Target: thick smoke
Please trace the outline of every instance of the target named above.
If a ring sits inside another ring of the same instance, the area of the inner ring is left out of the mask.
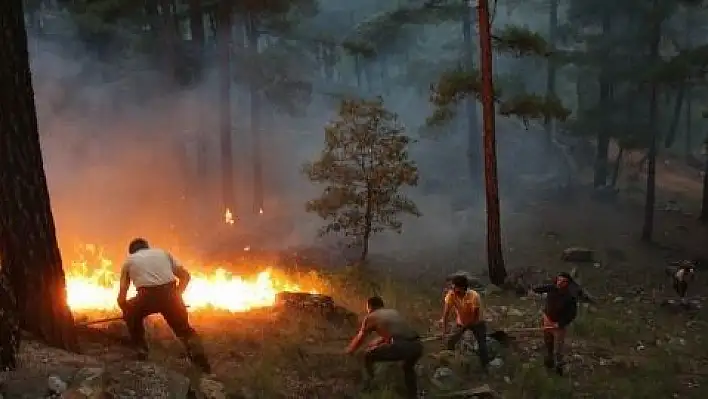
[[[114,258],[121,257],[130,238],[140,236],[193,257],[205,256],[221,247],[250,245],[278,249],[320,243],[315,234],[322,221],[304,212],[304,203],[319,191],[300,174],[300,165],[316,156],[322,145],[324,123],[335,116],[337,101],[316,91],[305,117],[284,116],[266,108],[262,135],[266,201],[263,217],[253,216],[251,133],[249,129],[248,95],[245,88],[236,86],[232,97],[237,209],[233,211],[239,219],[234,226],[224,225],[219,182],[219,84],[213,58],[204,60],[205,72],[198,84],[186,89],[169,83],[164,74],[148,58],[120,55],[99,59],[72,38],[55,39],[31,35],[31,57],[45,163],[61,247],[67,257],[78,243],[92,243],[104,246]],[[470,245],[481,252],[485,226],[482,198],[469,181],[466,155],[467,139],[464,125],[454,120],[450,132],[435,139],[419,136],[418,128],[431,111],[425,92],[406,88],[391,90],[384,96],[388,106],[399,114],[411,133],[420,139],[411,152],[421,168],[422,183],[410,193],[424,215],[420,218],[405,218],[403,235],[387,234],[373,239],[373,253],[414,255],[422,251],[453,250]],[[535,132],[526,132],[515,123],[499,121],[501,171],[509,176],[542,158]],[[200,136],[206,138],[206,174],[198,174],[197,145]],[[504,226],[507,233],[516,229],[515,221],[507,216]],[[515,201],[514,194],[504,199],[504,206]],[[417,51],[437,52],[435,46]],[[497,66],[503,68],[506,61],[498,58]]]

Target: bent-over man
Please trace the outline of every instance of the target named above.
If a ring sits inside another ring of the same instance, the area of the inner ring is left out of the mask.
[[[415,370],[415,366],[423,354],[423,347],[418,333],[411,327],[397,310],[385,308],[383,300],[377,296],[367,299],[367,314],[358,333],[353,339],[346,350],[346,354],[353,354],[362,344],[367,335],[372,332],[376,332],[380,336],[367,349],[365,355],[365,365],[367,376],[367,386],[374,377],[374,364],[380,362],[390,362],[401,361],[403,370],[406,389],[408,398],[414,399],[418,396],[417,376]]]
[[[559,375],[563,375],[563,351],[567,328],[577,316],[578,301],[594,302],[587,294],[573,279],[568,273],[563,272],[557,275],[553,283],[532,288],[535,294],[547,294],[542,317],[542,326],[546,350],[545,365],[549,370],[554,368]]]
[[[191,278],[189,272],[166,251],[150,247],[146,239],[136,238],[129,245],[129,255],[122,266],[119,293],[117,300],[128,328],[132,343],[136,348],[141,359],[146,359],[148,352],[148,346],[145,338],[144,317],[157,313],[161,314],[174,333],[185,345],[191,361],[205,373],[211,372],[200,338],[190,324],[187,308],[183,301],[182,296]],[[131,281],[137,290],[137,296],[126,301],[127,292]]]
[[[469,288],[469,281],[467,277],[462,275],[455,275],[451,281],[451,287],[448,291],[444,299],[443,315],[440,321],[443,331],[443,338],[447,337],[446,346],[448,350],[454,351],[456,345],[461,339],[466,331],[472,331],[478,346],[478,354],[483,371],[486,372],[490,361],[488,351],[486,338],[487,330],[480,294],[474,290]],[[453,308],[456,314],[456,327],[452,333],[448,338],[448,325],[447,321]]]

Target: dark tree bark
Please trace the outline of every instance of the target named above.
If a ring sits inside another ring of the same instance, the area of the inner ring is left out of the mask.
[[[4,271],[9,269],[2,269],[2,265],[0,265],[0,372],[17,369],[17,355],[21,338],[19,324],[16,298],[10,280],[10,275]]]
[[[30,70],[22,0],[7,0],[0,4],[0,85],[3,89],[0,95],[0,183],[0,252],[2,259],[2,274],[7,276],[16,296],[21,327],[54,346],[72,350],[77,348],[72,315],[66,301],[66,286],[61,257],[55,234],[55,229],[42,159],[33,89]]]
[[[503,286],[507,276],[502,250],[501,235],[499,192],[497,170],[495,128],[495,113],[494,104],[491,32],[488,0],[479,0],[478,7],[481,77],[482,81],[481,96],[483,111],[483,131],[486,203],[487,207],[487,257],[490,281],[497,286]]]
[[[231,100],[231,37],[232,17],[229,2],[223,1],[218,12],[218,42],[220,83],[219,88],[220,105],[219,109],[220,131],[222,199],[224,209],[235,211],[234,176],[232,133]]]
[[[665,138],[664,147],[668,148],[672,147],[674,143],[677,136],[678,128],[686,93],[687,89],[687,82],[682,82],[679,87],[677,91],[676,99],[675,100],[673,113],[668,132]]]
[[[602,129],[597,133],[597,148],[595,164],[594,179],[594,187],[602,187],[607,184],[608,166],[608,156],[610,140],[610,135],[606,130]],[[609,74],[605,67],[600,73],[599,82],[600,89],[599,98],[600,105],[603,110],[603,114],[607,114],[608,103],[611,98],[611,84]],[[611,12],[605,11],[603,18],[602,25],[603,35],[609,35],[611,30]]]
[[[549,21],[549,34],[548,41],[551,47],[555,48],[557,39],[558,23],[558,16],[559,0],[551,0],[550,4]],[[549,57],[547,67],[546,94],[548,97],[556,96],[556,77],[557,67],[554,59],[550,58]],[[551,142],[554,128],[554,122],[552,118],[546,117],[544,124],[545,131],[548,142]]]
[[[479,121],[477,109],[477,102],[474,96],[467,96],[464,100],[464,114],[466,119],[468,139],[467,158],[470,177],[473,187],[475,193],[479,192],[479,187],[481,186],[482,174],[481,137],[479,127]],[[462,23],[463,39],[464,63],[466,69],[471,72],[474,68],[474,62],[472,32],[472,24],[473,10],[470,9],[463,13],[461,23]]]
[[[693,115],[692,108],[692,104],[693,100],[692,95],[690,88],[686,92],[686,105],[685,128],[684,153],[685,160],[689,160],[692,155],[692,119]]]
[[[706,138],[703,148],[704,158],[705,156],[704,165],[703,178],[702,201],[701,212],[699,220],[704,224],[708,224],[708,138]]]
[[[656,165],[658,132],[657,131],[658,112],[657,83],[652,81],[651,88],[649,111],[649,125],[651,129],[651,137],[649,146],[648,157],[647,176],[644,221],[641,238],[644,242],[651,242],[653,236],[656,181]],[[659,48],[661,40],[661,35],[662,17],[657,14],[657,6],[658,0],[654,0],[651,18],[654,20],[651,26],[652,32],[652,39],[649,62],[654,63],[658,62],[659,58]]]
[[[254,200],[253,205],[253,211],[257,216],[263,208],[264,202],[263,167],[262,155],[261,130],[261,94],[259,85],[260,79],[253,78],[249,80],[250,112],[250,119],[252,135],[253,179]],[[256,18],[254,15],[249,15],[247,23],[247,35],[249,51],[253,60],[256,60],[259,54],[258,43],[259,36]]]
[[[618,180],[620,173],[621,167],[621,163],[623,158],[624,152],[624,147],[620,146],[613,166],[613,169],[611,181],[611,187],[615,188],[617,185]]]

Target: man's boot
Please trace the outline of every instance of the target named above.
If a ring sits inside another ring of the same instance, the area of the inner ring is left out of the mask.
[[[211,374],[211,367],[209,362],[206,356],[202,342],[200,337],[195,335],[185,340],[185,344],[188,354],[190,361],[201,370],[204,374]]]
[[[555,371],[559,376],[563,376],[564,372],[563,368],[563,364],[562,355],[560,354],[556,354],[555,363]]]
[[[546,350],[546,356],[544,360],[544,364],[546,368],[550,370],[554,368],[556,365],[554,357],[554,338],[552,333],[548,332],[544,332],[544,342]]]

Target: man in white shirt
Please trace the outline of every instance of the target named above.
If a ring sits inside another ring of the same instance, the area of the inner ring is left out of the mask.
[[[150,247],[146,239],[136,238],[129,244],[129,255],[122,266],[119,293],[117,300],[129,330],[132,342],[136,346],[140,358],[146,358],[148,351],[143,321],[145,317],[159,312],[178,338],[185,344],[191,360],[206,373],[210,373],[210,366],[206,357],[199,337],[189,323],[188,311],[181,297],[191,278],[189,272],[166,251]],[[131,282],[135,285],[138,295],[126,301],[127,292]]]

